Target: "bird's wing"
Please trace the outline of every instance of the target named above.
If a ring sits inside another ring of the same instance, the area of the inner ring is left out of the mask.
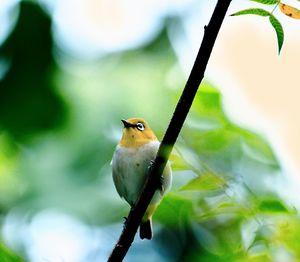
[[[117,191],[121,198],[124,198],[125,194],[126,194],[125,189],[123,185],[123,179],[121,175],[121,171],[119,166],[118,163],[117,159],[119,156],[118,157],[118,152],[116,151],[111,162],[112,168],[112,175],[115,186]]]

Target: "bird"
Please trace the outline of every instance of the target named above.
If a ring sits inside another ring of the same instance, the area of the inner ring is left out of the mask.
[[[148,124],[143,118],[131,118],[126,120],[121,120],[124,126],[122,136],[114,152],[112,162],[112,174],[115,187],[120,197],[125,199],[133,208],[142,190],[148,174],[149,169],[153,163],[159,148],[160,143]],[[168,161],[161,177],[161,186],[156,191],[143,217],[140,227],[139,234],[141,239],[152,239],[153,235],[152,224],[152,217],[158,206],[162,198],[170,189],[172,181],[172,170],[169,162]]]

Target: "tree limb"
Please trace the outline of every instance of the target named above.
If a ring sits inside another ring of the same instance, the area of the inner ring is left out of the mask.
[[[199,86],[204,76],[204,73],[210,56],[220,28],[222,24],[231,0],[218,0],[210,21],[208,25],[204,27],[204,35],[198,54],[182,94],[178,102],[171,120],[160,146],[155,160],[141,194],[134,208],[131,209],[127,220],[119,239],[112,252],[107,262],[113,262],[122,261],[126,254],[132,243],[143,216],[154,194],[160,183],[160,177],[166,165],[170,154],[179,134],[193,101]]]

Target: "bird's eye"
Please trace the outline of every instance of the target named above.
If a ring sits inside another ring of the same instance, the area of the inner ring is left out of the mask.
[[[136,126],[137,129],[141,131],[145,130],[144,129],[144,125],[141,123],[137,123]]]

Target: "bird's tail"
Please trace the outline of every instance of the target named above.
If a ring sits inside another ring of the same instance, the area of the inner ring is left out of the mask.
[[[145,221],[141,221],[143,222],[141,223],[139,232],[141,240],[142,239],[150,239],[148,240],[152,239],[153,235],[152,230],[152,220],[150,217],[149,219]]]

